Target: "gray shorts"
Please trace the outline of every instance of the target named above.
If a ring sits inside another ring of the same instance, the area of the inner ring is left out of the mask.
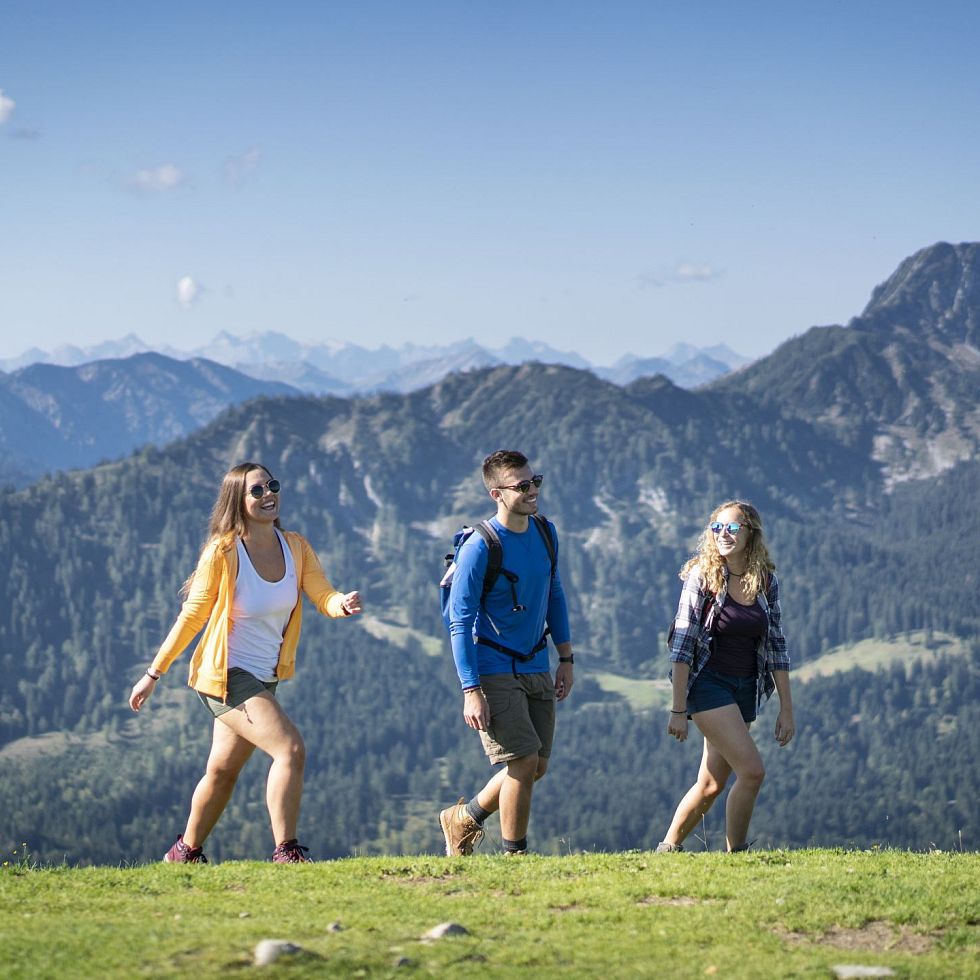
[[[227,673],[227,701],[223,701],[219,698],[199,692],[199,698],[212,715],[216,718],[238,707],[251,697],[267,691],[275,697],[278,681],[268,682],[259,681],[253,674],[240,668],[230,668]]]
[[[555,723],[555,693],[553,677],[549,672],[521,674],[516,677],[509,673],[481,675],[480,683],[487,700],[490,712],[488,731],[480,733],[485,751],[491,763],[501,763],[535,754],[542,758],[550,757],[553,742]]]

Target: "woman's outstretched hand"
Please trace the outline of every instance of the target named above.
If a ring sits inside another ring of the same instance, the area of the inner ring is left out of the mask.
[[[358,591],[352,591],[344,596],[342,607],[347,615],[352,615],[362,612],[361,598]]]
[[[134,712],[138,712],[143,705],[153,693],[157,679],[152,677],[148,674],[144,674],[141,678],[134,686],[129,698],[129,704]]]

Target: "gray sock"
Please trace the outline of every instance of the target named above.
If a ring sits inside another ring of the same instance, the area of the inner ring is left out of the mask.
[[[464,806],[467,813],[478,825],[482,826],[486,818],[490,816],[492,811],[489,811],[480,806],[476,796]]]
[[[509,840],[505,838],[502,838],[502,845],[504,850],[512,852],[523,851],[527,850],[527,836],[518,841]]]

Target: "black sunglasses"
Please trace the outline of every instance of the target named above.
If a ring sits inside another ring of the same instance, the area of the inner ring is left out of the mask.
[[[528,493],[532,485],[536,488],[540,488],[543,481],[543,475],[538,474],[529,479],[521,481],[517,484],[510,486],[502,486],[495,488],[501,490],[512,490],[524,494]]]
[[[255,499],[260,499],[264,496],[266,488],[271,494],[279,494],[281,487],[280,481],[272,479],[265,484],[257,484],[248,488],[247,492]]]

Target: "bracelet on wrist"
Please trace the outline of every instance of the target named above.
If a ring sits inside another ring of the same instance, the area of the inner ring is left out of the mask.
[[[482,688],[479,684],[471,687],[463,688],[463,693],[470,693],[476,691],[482,693]]]
[[[162,674],[153,674],[148,668],[145,672],[147,676],[154,680],[154,681],[159,680]]]
[[[686,708],[684,709],[670,709],[671,714],[672,713],[679,714],[684,714],[686,715],[688,713]]]
[[[574,663],[574,655],[570,655],[566,657],[559,656],[559,663]]]

